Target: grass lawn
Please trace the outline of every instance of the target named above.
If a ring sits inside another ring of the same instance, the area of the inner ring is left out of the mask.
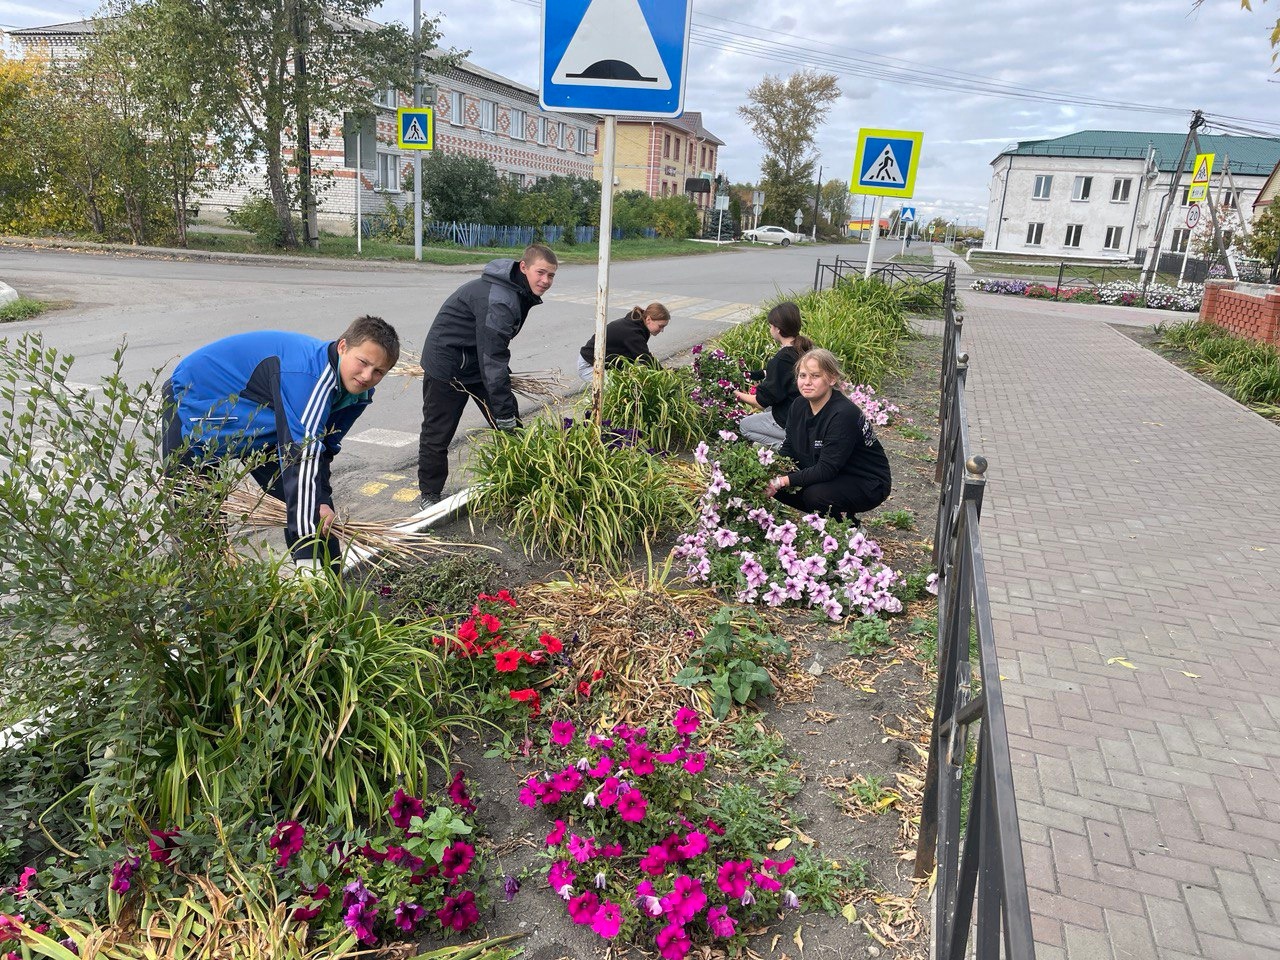
[[[357,255],[355,237],[322,234],[318,251],[305,248],[290,252],[296,256],[344,258],[366,260],[414,260],[414,247],[373,239],[363,241],[361,253]],[[661,257],[711,254],[733,246],[664,239],[627,239],[611,243],[611,260],[637,260]],[[502,257],[519,258],[524,247],[488,247],[469,249],[451,245],[423,244],[423,262],[445,265],[479,263]],[[286,252],[277,248],[260,246],[252,237],[236,234],[209,234],[189,233],[189,244],[192,249],[220,252],[281,254]],[[594,244],[552,245],[561,263],[597,263],[599,247]]]
[[[970,265],[979,276],[1006,276],[1035,278],[1057,283],[1060,261],[1042,262],[1021,262],[993,261],[982,258],[975,258],[968,261]],[[1068,265],[1062,273],[1064,283],[1068,280],[1087,279],[1097,283],[1125,280],[1139,283],[1142,278],[1142,269],[1137,267]],[[1177,275],[1158,273],[1153,281],[1177,286]]]

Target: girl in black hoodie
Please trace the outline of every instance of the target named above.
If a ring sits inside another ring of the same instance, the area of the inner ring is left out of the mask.
[[[858,523],[857,513],[870,510],[884,502],[891,492],[891,475],[887,457],[863,411],[834,387],[844,379],[836,357],[825,349],[815,349],[806,353],[796,365],[797,386],[801,399],[792,405],[781,453],[797,462],[797,470],[772,478],[765,493],[796,509],[831,516],[842,516]]]
[[[635,306],[626,317],[611,322],[606,326],[605,345],[605,367],[616,368],[623,363],[643,363],[656,368],[661,366],[650,350],[648,344],[650,337],[660,334],[670,322],[670,313],[662,303],[654,302],[643,308]],[[578,364],[579,375],[585,382],[592,379],[595,356],[595,335],[581,348]]]
[[[795,365],[800,356],[813,347],[812,341],[800,334],[802,321],[798,306],[790,301],[777,304],[769,313],[767,319],[771,336],[782,348],[769,360],[763,371],[752,371],[750,375],[753,380],[761,381],[754,394],[740,391],[735,394],[737,400],[762,412],[750,414],[739,422],[739,431],[745,439],[775,448],[783,444],[788,414],[794,400],[799,396],[795,379]]]

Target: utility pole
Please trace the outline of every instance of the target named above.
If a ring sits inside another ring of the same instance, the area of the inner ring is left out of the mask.
[[[1187,155],[1198,128],[1205,124],[1202,112],[1198,109],[1194,111],[1177,165],[1171,177],[1167,200],[1158,217],[1156,231],[1147,255],[1147,261],[1143,273],[1142,292],[1144,296],[1149,285],[1158,269],[1163,236],[1168,217],[1175,201]]]

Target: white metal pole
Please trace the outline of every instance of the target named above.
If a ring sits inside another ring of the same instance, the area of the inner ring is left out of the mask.
[[[1191,247],[1191,241],[1194,234],[1194,228],[1188,228],[1188,234],[1184,249],[1184,255],[1182,259],[1181,264],[1178,281],[1178,286],[1182,285]]]
[[[597,424],[601,419],[606,347],[606,331],[608,304],[613,198],[613,184],[615,172],[616,130],[617,118],[615,114],[606,115],[602,159],[602,168],[598,270],[595,327],[595,358],[592,381],[592,407]]]
[[[416,261],[422,261],[422,165],[421,150],[413,150],[413,166],[414,188],[413,195],[414,217],[414,248]],[[415,49],[413,103],[413,107],[421,107],[422,88],[421,65],[421,54],[419,47],[421,32],[421,0],[414,0],[413,8],[414,12],[413,35]]]
[[[356,242],[358,254],[362,253],[362,214],[361,205],[362,183],[362,156],[361,147],[363,120],[360,119],[356,131],[356,145],[357,161],[355,175]]]
[[[900,255],[905,257],[906,251],[906,241],[908,224],[902,219],[902,211],[900,207],[899,223],[901,235],[901,244]]]
[[[870,242],[868,249],[864,277],[869,278],[871,274],[874,260],[876,243],[878,236],[878,229],[882,197],[877,196],[873,203]]]

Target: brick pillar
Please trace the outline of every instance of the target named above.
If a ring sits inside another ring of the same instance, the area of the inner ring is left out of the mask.
[[[1205,284],[1201,310],[1199,314],[1199,320],[1206,322],[1212,322],[1217,312],[1219,291],[1223,288],[1231,285],[1231,281],[1222,281],[1208,280]]]
[[[1264,342],[1275,344],[1280,343],[1280,292],[1274,292],[1266,295],[1262,310],[1262,334]]]

